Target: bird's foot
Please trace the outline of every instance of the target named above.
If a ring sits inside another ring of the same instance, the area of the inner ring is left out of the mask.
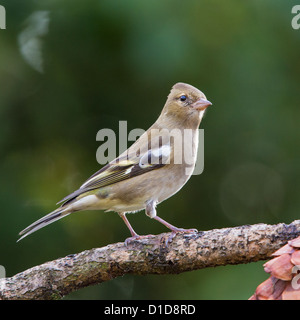
[[[173,238],[179,233],[196,233],[199,231],[196,229],[187,229],[174,227],[174,228],[171,229],[172,231],[171,235],[169,235],[163,238],[162,240],[163,240],[165,245],[168,246],[169,243],[172,242]]]
[[[161,239],[161,243],[162,242],[167,246],[169,242],[172,242],[173,238],[179,233],[196,233],[199,231],[196,229],[187,229],[175,227],[175,226],[169,223],[158,216],[154,216],[153,218],[158,221],[164,225],[172,231],[171,235],[166,236],[168,237],[164,237]]]
[[[126,239],[124,242],[125,246],[126,246],[132,242],[141,240],[149,238],[155,237],[154,235],[150,234],[148,235],[135,235]]]

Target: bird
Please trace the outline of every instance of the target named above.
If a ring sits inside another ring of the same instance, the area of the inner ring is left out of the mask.
[[[96,210],[113,211],[118,213],[130,231],[131,236],[125,240],[125,246],[131,242],[149,237],[154,235],[140,235],[136,233],[127,218],[126,214],[144,210],[147,216],[158,221],[171,230],[170,241],[177,233],[188,232],[197,232],[197,229],[185,229],[176,227],[159,217],[156,209],[157,205],[169,198],[179,191],[190,178],[195,167],[198,145],[198,129],[207,107],[213,105],[200,90],[193,86],[179,81],[172,87],[165,104],[158,118],[152,126],[146,131],[125,151],[94,174],[81,185],[79,189],[70,194],[57,203],[60,207],[33,223],[19,233],[19,241],[30,234],[49,224],[54,222],[74,212],[85,210]]]

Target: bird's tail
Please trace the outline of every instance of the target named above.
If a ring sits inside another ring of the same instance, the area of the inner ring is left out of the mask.
[[[67,206],[65,207],[61,207],[57,209],[45,216],[30,225],[19,233],[21,237],[16,241],[18,242],[19,241],[28,235],[36,231],[45,226],[58,220],[73,212],[73,210],[70,210]]]

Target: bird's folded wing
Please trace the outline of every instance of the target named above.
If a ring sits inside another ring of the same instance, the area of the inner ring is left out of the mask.
[[[90,177],[78,190],[72,193],[60,201],[59,203],[71,200],[83,193],[96,189],[105,187],[127,179],[132,178],[153,170],[159,169],[169,163],[171,151],[170,145],[164,145],[159,148],[149,150],[138,156],[135,154],[120,157],[112,161]]]

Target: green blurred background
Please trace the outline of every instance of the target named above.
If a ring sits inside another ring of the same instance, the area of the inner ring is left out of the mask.
[[[117,131],[120,120],[128,120],[128,131],[135,128],[147,129],[156,119],[173,84],[180,81],[189,83],[201,89],[212,103],[200,127],[205,129],[205,169],[201,175],[194,176],[177,195],[158,206],[159,215],[177,226],[202,230],[258,223],[288,223],[299,218],[300,140],[299,120],[300,30],[294,30],[291,25],[291,10],[296,1],[254,0],[250,1],[228,0],[167,1],[109,0],[43,0],[3,0],[7,17],[7,30],[0,30],[0,148],[1,152],[0,173],[1,180],[0,189],[1,218],[0,229],[0,264],[6,268],[8,277],[35,265],[70,254],[124,240],[130,233],[116,213],[86,212],[72,215],[41,230],[16,244],[18,231],[57,207],[56,203],[83,183],[85,179],[101,167],[96,161],[96,151],[100,144],[95,137],[101,128],[110,128]],[[247,299],[267,276],[263,271],[262,262],[245,265],[220,267],[167,276],[127,276],[73,293],[64,299]],[[128,216],[136,231],[141,234],[166,232],[166,228],[141,213]]]

